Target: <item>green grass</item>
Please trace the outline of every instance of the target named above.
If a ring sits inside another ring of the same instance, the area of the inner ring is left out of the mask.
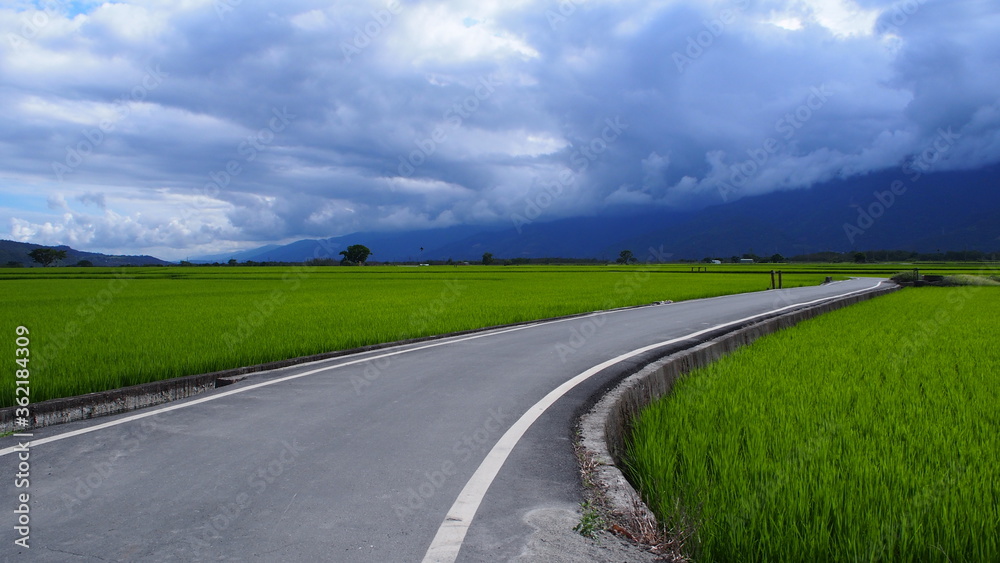
[[[739,274],[690,273],[688,269],[671,266],[519,267],[510,267],[220,268],[41,268],[0,270],[0,323],[9,336],[0,339],[0,357],[14,358],[14,328],[24,324],[31,332],[32,402],[75,395],[164,379],[397,340],[664,300],[680,300],[767,289],[771,276],[750,268]],[[791,273],[785,276],[785,287],[818,284],[824,273]],[[0,407],[14,404],[13,376],[0,386]]]
[[[580,522],[572,529],[583,536],[591,539],[595,539],[600,531],[604,530],[607,524],[603,519],[599,510],[593,506],[587,500],[581,504],[581,509],[582,513]]]
[[[1000,286],[1000,281],[994,280],[995,276],[991,277],[963,274],[953,275],[945,276],[944,280],[944,284],[950,286]]]
[[[662,522],[676,533],[694,532],[687,546],[688,554],[704,561],[1000,561],[1000,347],[996,329],[1000,311],[1000,289],[983,287],[909,289],[827,314],[766,338],[680,380],[671,394],[641,412],[629,445],[628,464],[631,478]]]

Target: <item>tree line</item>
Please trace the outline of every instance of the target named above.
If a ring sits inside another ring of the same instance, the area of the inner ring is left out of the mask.
[[[758,263],[812,262],[827,263],[920,262],[973,262],[996,261],[998,253],[989,253],[976,250],[921,252],[901,250],[868,250],[845,252],[821,252],[795,255],[788,258],[776,253],[768,257],[749,253],[727,257],[703,257],[701,263],[738,263],[742,260],[750,259]],[[511,265],[608,264],[609,260],[592,258],[580,259],[555,257],[537,258],[518,257],[506,259],[496,258],[492,252],[484,252],[479,263],[483,265]],[[339,261],[331,258],[317,258],[304,263],[315,266],[365,266],[373,253],[366,245],[354,244],[338,254],[342,257]],[[33,261],[43,267],[58,266],[60,262],[66,259],[67,251],[54,248],[40,247],[27,254]],[[246,261],[241,263],[232,258],[226,263],[197,264],[181,260],[180,266],[282,266],[303,264],[303,262],[269,261]],[[627,249],[621,251],[614,263],[626,265],[638,262],[633,252]],[[426,264],[443,265],[469,264],[469,262],[456,262],[450,258],[446,261],[440,260],[427,261]],[[70,266],[83,267],[94,266],[89,260],[82,260]],[[10,260],[6,267],[22,267],[22,263]],[[678,259],[682,263],[690,263],[696,260]]]

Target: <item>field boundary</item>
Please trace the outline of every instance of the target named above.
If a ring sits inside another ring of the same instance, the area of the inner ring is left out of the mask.
[[[195,396],[239,381],[253,374],[378,350],[551,321],[569,319],[607,312],[654,306],[658,303],[647,304],[533,320],[390,342],[293,358],[202,374],[183,376],[115,389],[64,398],[52,399],[31,404],[31,416],[27,427],[16,426],[15,406],[0,408],[0,434],[40,428],[60,424],[125,413]]]
[[[726,332],[689,348],[671,353],[644,366],[602,396],[593,407],[579,418],[578,456],[585,481],[592,485],[587,493],[591,505],[600,507],[611,530],[630,539],[655,544],[666,539],[656,532],[661,529],[655,517],[619,468],[626,446],[626,438],[632,432],[632,422],[642,409],[659,398],[668,394],[679,377],[694,370],[705,366],[765,336],[822,314],[899,290],[899,285],[888,285],[864,293],[838,298],[792,311]]]

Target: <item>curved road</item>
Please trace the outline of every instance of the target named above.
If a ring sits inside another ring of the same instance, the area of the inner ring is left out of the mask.
[[[801,304],[874,288],[880,280],[858,279],[816,287],[755,293],[592,314],[394,347],[267,372],[207,394],[134,413],[35,430],[31,439],[29,488],[14,488],[19,456],[17,437],[0,439],[0,472],[3,482],[1,558],[37,561],[186,560],[476,561],[512,559],[521,554],[533,530],[525,516],[536,508],[575,506],[583,499],[570,435],[575,416],[596,396],[639,364],[690,342],[687,337]],[[30,493],[30,550],[14,545],[18,494]]]

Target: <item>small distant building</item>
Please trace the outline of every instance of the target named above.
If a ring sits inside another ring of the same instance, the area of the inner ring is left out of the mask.
[[[747,258],[743,258],[738,262],[741,264],[753,264],[755,260]]]
[[[721,260],[712,260],[711,262],[712,264],[716,264],[720,265],[722,264]]]

